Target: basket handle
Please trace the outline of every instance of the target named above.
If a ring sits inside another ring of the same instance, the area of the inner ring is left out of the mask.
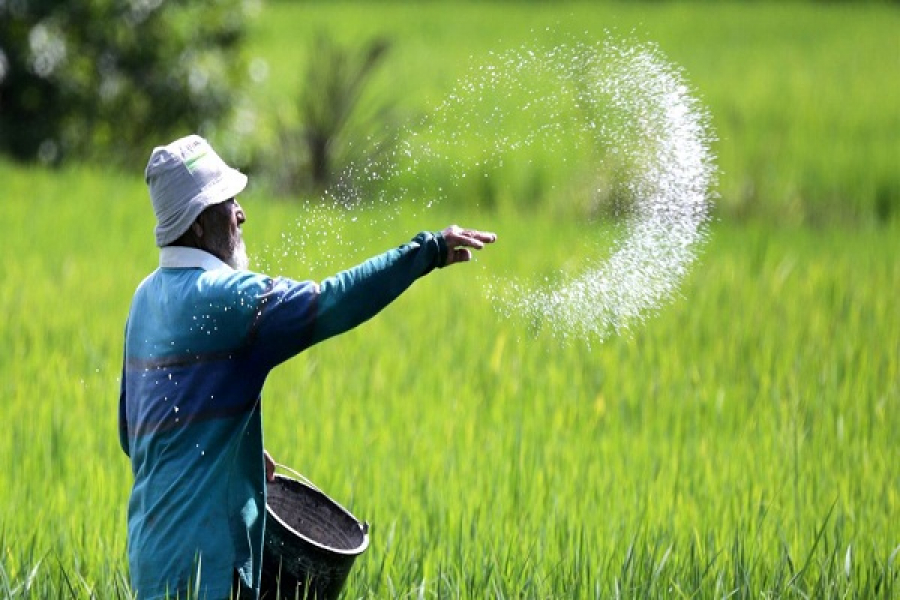
[[[275,465],[276,469],[280,468],[286,471],[295,476],[302,481],[311,487],[315,490],[324,493],[321,489],[317,486],[308,478],[295,470],[291,468],[286,465],[276,462]]]

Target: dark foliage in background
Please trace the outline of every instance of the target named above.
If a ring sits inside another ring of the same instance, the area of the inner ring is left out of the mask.
[[[382,98],[376,101],[366,98],[365,93],[389,51],[390,43],[386,38],[378,37],[352,45],[341,45],[324,32],[312,38],[309,56],[293,113],[278,120],[275,156],[264,155],[259,170],[272,181],[277,192],[288,195],[315,193],[337,186],[353,186],[358,183],[348,169],[364,170],[364,164],[374,164],[395,145],[399,119],[392,101]],[[341,193],[345,200],[352,199],[353,193]]]
[[[238,51],[245,32],[246,3],[241,0],[0,0],[0,151],[21,160],[56,164],[73,157],[83,160],[107,159],[122,164],[144,163],[148,154],[147,145],[166,141],[171,136],[210,129],[229,112],[244,69]]]

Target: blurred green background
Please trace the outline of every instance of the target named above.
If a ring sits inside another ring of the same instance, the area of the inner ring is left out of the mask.
[[[453,222],[496,230],[501,240],[474,263],[428,276],[376,319],[281,366],[266,383],[264,416],[267,446],[281,462],[295,467],[372,525],[372,544],[353,569],[344,597],[565,598],[653,597],[731,598],[896,598],[900,541],[900,315],[894,298],[900,286],[900,81],[900,11],[895,3],[541,2],[96,2],[34,2],[43,11],[75,7],[108,15],[102,27],[52,25],[87,57],[90,40],[116,39],[142,59],[183,57],[170,72],[156,62],[162,93],[200,94],[228,78],[224,105],[196,106],[159,130],[135,95],[91,107],[89,91],[115,70],[99,51],[96,70],[81,69],[63,94],[80,108],[56,107],[64,133],[33,160],[0,157],[0,199],[5,257],[0,267],[0,397],[0,598],[128,598],[124,513],[132,475],[117,442],[116,408],[124,320],[134,288],[158,263],[152,237],[153,219],[141,173],[151,147],[195,130],[207,135],[225,158],[251,173],[252,184],[241,200],[250,217],[244,234],[257,265],[297,278],[319,278],[414,235]],[[563,343],[553,334],[500,314],[481,290],[503,277],[533,278],[593,259],[605,225],[588,220],[577,197],[534,182],[537,167],[504,170],[492,186],[448,188],[441,170],[427,176],[448,193],[438,205],[359,206],[352,214],[322,204],[322,182],[312,177],[309,132],[328,133],[334,170],[374,149],[381,130],[397,133],[435,111],[456,83],[493,52],[607,37],[657,44],[709,113],[719,171],[708,238],[677,295],[627,335]],[[156,35],[207,47],[211,54],[196,64],[175,47],[144,52],[115,14],[154,23]],[[10,137],[11,51],[0,93],[4,147]],[[0,1],[0,49],[15,26],[9,3]],[[354,99],[352,112],[338,119],[330,98]],[[214,51],[220,32],[231,31],[227,53]],[[31,28],[16,33],[29,46]]]
[[[373,96],[390,95],[412,116],[432,109],[472,62],[483,60],[487,52],[576,38],[588,42],[611,35],[656,43],[684,75],[712,116],[721,182],[716,214],[729,219],[762,221],[773,224],[870,224],[896,220],[900,198],[898,167],[900,120],[900,40],[896,34],[900,19],[896,6],[877,3],[513,3],[335,4],[280,3],[275,10],[261,12],[249,46],[268,62],[269,77],[253,89],[259,100],[261,129],[298,91],[311,46],[304,41],[316,32],[325,31],[344,44],[382,34],[395,44],[369,90]]]

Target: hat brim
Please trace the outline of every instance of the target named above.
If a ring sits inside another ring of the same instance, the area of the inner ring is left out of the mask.
[[[221,178],[203,188],[198,198],[204,206],[208,206],[224,202],[233,198],[242,192],[246,188],[248,181],[248,177],[244,174],[234,169],[229,169]]]

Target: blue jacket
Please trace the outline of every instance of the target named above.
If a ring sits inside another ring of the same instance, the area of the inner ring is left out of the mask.
[[[159,267],[137,287],[127,321],[119,409],[120,443],[131,460],[134,481],[128,508],[128,556],[132,585],[140,600],[184,596],[189,589],[211,599],[229,597],[235,569],[248,587],[259,590],[265,514],[265,482],[260,396],[269,370],[314,344],[350,329],[372,317],[406,290],[415,280],[446,261],[447,245],[439,234],[421,233],[409,242],[317,284],[233,270],[209,253],[187,247],[162,247]]]

